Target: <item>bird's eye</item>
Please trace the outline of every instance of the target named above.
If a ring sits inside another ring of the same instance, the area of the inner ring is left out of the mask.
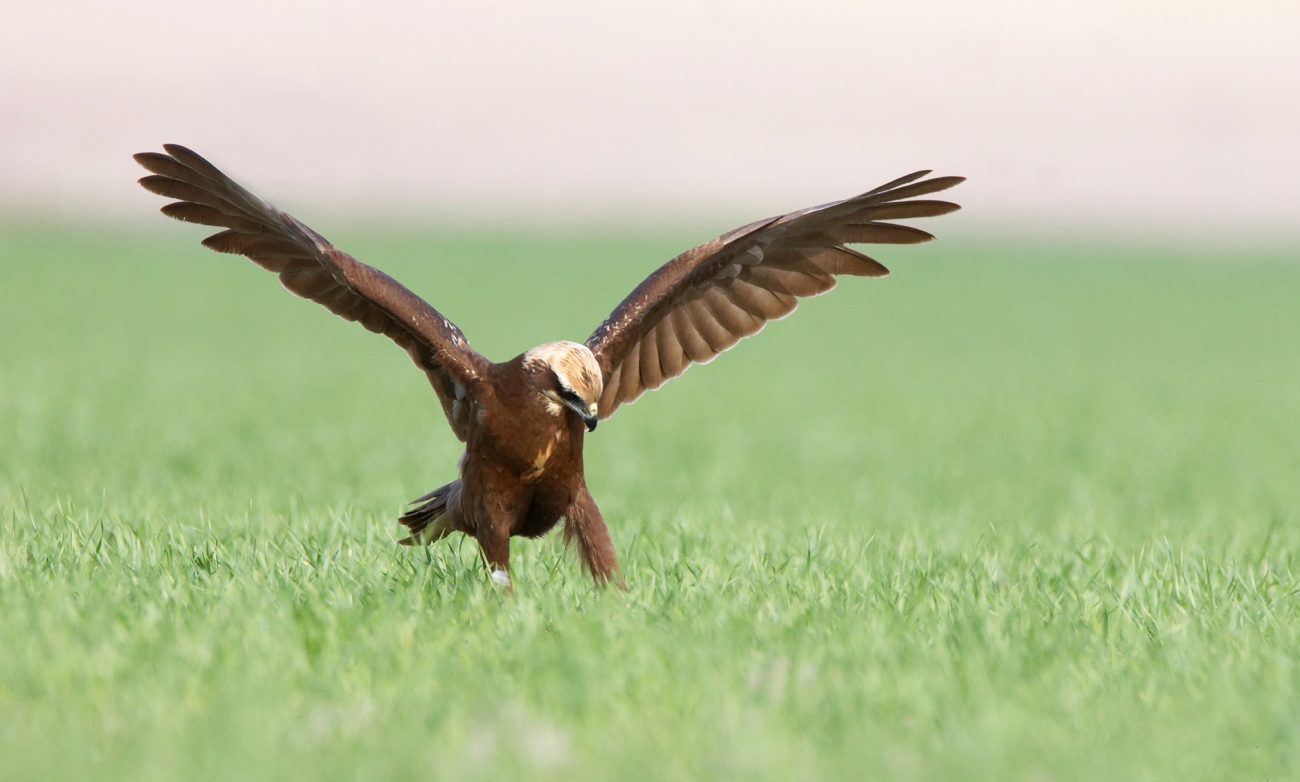
[[[559,392],[559,394],[564,400],[578,404],[581,404],[583,401],[575,392],[567,388],[562,387]]]

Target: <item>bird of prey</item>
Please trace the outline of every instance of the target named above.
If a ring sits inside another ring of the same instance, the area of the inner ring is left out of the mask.
[[[202,245],[219,252],[240,254],[277,275],[285,288],[398,343],[427,376],[456,437],[465,444],[456,479],[416,500],[399,521],[410,530],[404,545],[426,545],[457,531],[476,538],[491,580],[510,590],[509,549],[511,536],[539,537],[564,519],[563,538],[576,547],[585,569],[598,585],[622,582],[608,529],[584,481],[583,436],[625,404],[684,372],[693,363],[704,363],[796,308],[798,298],[827,293],[841,276],[881,277],[889,270],[845,244],[914,244],[934,238],[924,230],[882,221],[943,215],[960,208],[951,202],[917,198],[953,187],[965,179],[953,176],[925,179],[929,171],[912,173],[855,197],[753,222],[685,252],[656,270],[629,294],[584,343],[553,340],[499,364],[472,350],[461,331],[434,308],[391,277],[341,251],[309,227],[243,188],[194,151],[169,143],[164,153],[144,152],[133,158],[152,174],[138,180],[146,190],[174,200],[160,210],[174,219],[225,229],[204,239]]]

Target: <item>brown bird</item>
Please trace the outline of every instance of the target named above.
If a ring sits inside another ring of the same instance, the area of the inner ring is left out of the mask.
[[[287,289],[398,343],[427,375],[454,433],[466,445],[458,466],[459,478],[416,500],[399,521],[410,529],[404,545],[430,544],[456,531],[476,537],[492,580],[510,589],[509,538],[543,536],[563,518],[565,541],[575,546],[586,569],[598,585],[622,581],[608,529],[584,482],[583,436],[625,404],[684,372],[693,363],[704,363],[796,308],[798,298],[829,292],[839,275],[882,277],[888,269],[845,244],[914,244],[935,238],[923,230],[882,220],[939,216],[960,208],[951,202],[915,198],[954,187],[963,177],[924,178],[930,171],[915,172],[855,197],[754,222],[683,253],[654,272],[621,303],[584,343],[551,341],[499,364],[472,350],[459,328],[396,280],[342,252],[310,228],[240,186],[199,155],[180,145],[164,145],[167,154],[145,152],[133,158],[153,175],[138,180],[148,191],[176,200],[160,210],[171,218],[225,229],[201,242],[212,250],[243,255],[278,276]]]

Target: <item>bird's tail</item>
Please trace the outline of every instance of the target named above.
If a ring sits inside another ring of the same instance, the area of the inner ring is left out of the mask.
[[[419,498],[411,503],[412,508],[399,517],[399,522],[408,527],[410,536],[398,542],[402,545],[410,546],[430,544],[445,537],[453,531],[452,505],[458,505],[460,482],[458,479]]]

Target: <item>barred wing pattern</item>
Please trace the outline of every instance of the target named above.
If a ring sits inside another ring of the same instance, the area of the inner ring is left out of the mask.
[[[147,191],[178,200],[161,208],[164,215],[183,221],[226,229],[203,240],[202,245],[219,252],[244,255],[261,267],[278,274],[283,286],[298,296],[315,301],[346,320],[359,322],[368,330],[386,335],[404,349],[428,377],[456,436],[464,442],[475,409],[474,395],[489,362],[470,347],[459,329],[418,296],[392,278],[339,250],[312,229],[238,185],[205,159],[183,146],[166,144],[166,154],[148,152],[135,155],[133,159],[153,174],[138,181]]]
[[[666,263],[638,286],[586,340],[604,373],[605,389],[598,406],[601,420],[610,417],[621,404],[633,402],[644,393],[683,373],[692,363],[707,363],[742,339],[759,332],[769,320],[783,318],[796,308],[798,298],[823,294],[835,286],[838,275],[877,277],[889,274],[886,267],[844,244],[912,244],[933,240],[933,235],[913,227],[880,221],[937,216],[960,209],[956,203],[915,198],[944,190],[963,182],[965,177],[923,178],[932,172],[922,170],[855,197],[752,223],[695,248]]]

